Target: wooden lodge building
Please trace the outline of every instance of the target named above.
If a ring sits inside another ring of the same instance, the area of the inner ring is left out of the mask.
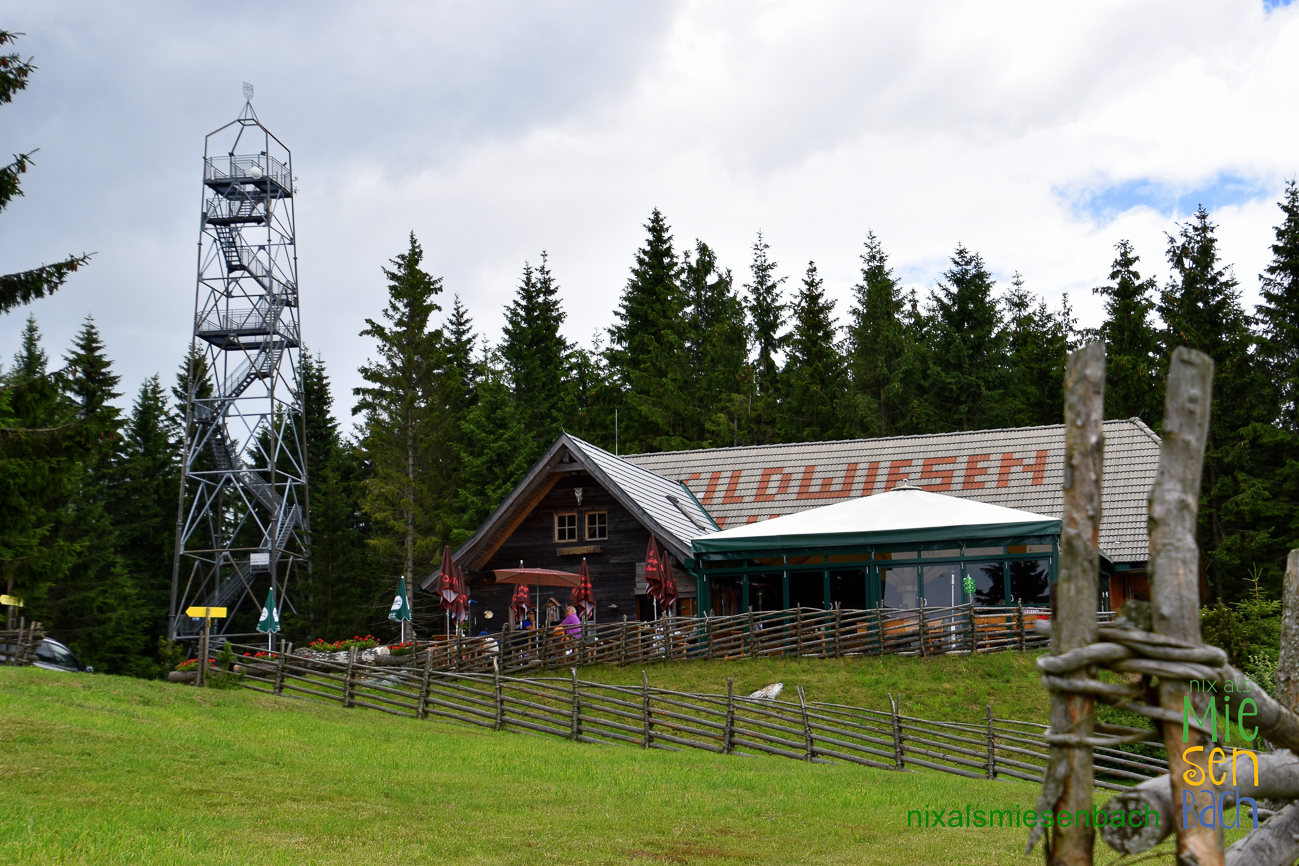
[[[1016,510],[1057,522],[1062,513],[1064,425],[859,440],[708,449],[618,456],[564,433],[453,557],[464,570],[476,605],[473,628],[495,630],[504,624],[514,586],[494,583],[493,570],[525,566],[576,572],[585,557],[597,603],[596,621],[651,618],[643,576],[646,548],[651,533],[671,558],[684,614],[729,613],[803,605],[812,607],[938,604],[936,570],[945,566],[958,586],[961,575],[979,573],[978,604],[1045,603],[1046,585],[1055,578],[1058,534],[983,540],[930,537],[913,543],[893,534],[889,544],[864,543],[857,548],[781,548],[768,538],[753,555],[717,553],[708,536],[834,503],[909,487]],[[1159,438],[1140,419],[1105,421],[1101,607],[1116,608],[1128,597],[1147,598],[1146,500],[1158,459]],[[567,603],[568,589],[542,587],[540,599]],[[911,581],[916,589],[889,590]],[[742,535],[761,535],[756,526]],[[952,600],[944,589],[942,606]]]

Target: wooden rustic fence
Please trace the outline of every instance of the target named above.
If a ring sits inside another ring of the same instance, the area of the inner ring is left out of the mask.
[[[921,767],[973,778],[1039,780],[1049,754],[1042,738],[1047,726],[994,717],[990,706],[984,719],[971,723],[926,720],[904,714],[895,699],[889,712],[808,700],[801,686],[796,688],[797,701],[763,700],[736,695],[728,679],[728,694],[684,693],[651,687],[643,671],[641,686],[614,685],[580,680],[574,667],[567,677],[511,677],[494,670],[488,673],[438,670],[432,647],[412,656],[408,664],[363,665],[354,649],[344,662],[313,660],[289,653],[236,646],[244,687],[269,694],[361,707],[413,718],[435,717],[495,730],[518,730],[584,742],[676,750],[688,748],[738,755],[766,754],[819,763],[845,762],[892,770]],[[1096,749],[1097,785],[1114,789],[1167,772],[1167,761],[1113,749]]]
[[[1047,615],[1043,609],[1022,607],[976,607],[970,604],[947,608],[832,610],[800,608],[717,617],[671,617],[652,622],[585,623],[577,636],[558,626],[524,630],[510,629],[488,636],[439,639],[420,643],[419,649],[433,648],[433,669],[472,672],[493,670],[493,660],[506,673],[594,664],[636,665],[675,660],[758,658],[770,656],[831,657],[896,654],[918,656],[981,653],[1009,650],[1047,649],[1050,640],[1033,629],[1033,621]],[[1099,623],[1113,621],[1113,612],[1098,612]]]
[[[16,630],[0,630],[0,666],[30,665],[36,661],[36,649],[44,638],[44,633],[40,623],[32,623],[29,627],[24,623]]]

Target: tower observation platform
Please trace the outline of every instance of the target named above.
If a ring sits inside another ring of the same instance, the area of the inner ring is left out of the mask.
[[[300,328],[292,154],[258,119],[249,100],[238,118],[205,137],[198,269],[187,398],[182,492],[177,524],[169,636],[181,640],[195,636],[198,626],[182,613],[189,606],[227,607],[231,615],[217,624],[217,631],[231,637],[248,635],[269,589],[274,587],[279,607],[293,609],[290,587],[308,576],[309,554]]]

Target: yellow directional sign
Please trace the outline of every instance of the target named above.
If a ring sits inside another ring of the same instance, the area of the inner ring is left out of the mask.
[[[203,618],[207,617],[214,618],[225,618],[228,610],[224,607],[204,607],[194,606],[186,609],[185,614],[192,618]]]
[[[23,600],[19,597],[5,594],[7,595],[0,595],[0,605],[19,607],[23,607],[24,605]]]

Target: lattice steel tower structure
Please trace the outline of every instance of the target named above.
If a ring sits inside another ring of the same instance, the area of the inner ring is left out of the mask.
[[[307,499],[292,153],[258,119],[251,105],[252,87],[245,84],[246,103],[238,118],[206,136],[195,308],[182,480],[171,591],[170,636],[174,639],[195,635],[199,627],[183,613],[191,605],[229,607],[230,618],[212,623],[214,631],[232,637],[255,621],[269,587],[275,587],[279,609],[292,609],[290,589],[308,566]]]

